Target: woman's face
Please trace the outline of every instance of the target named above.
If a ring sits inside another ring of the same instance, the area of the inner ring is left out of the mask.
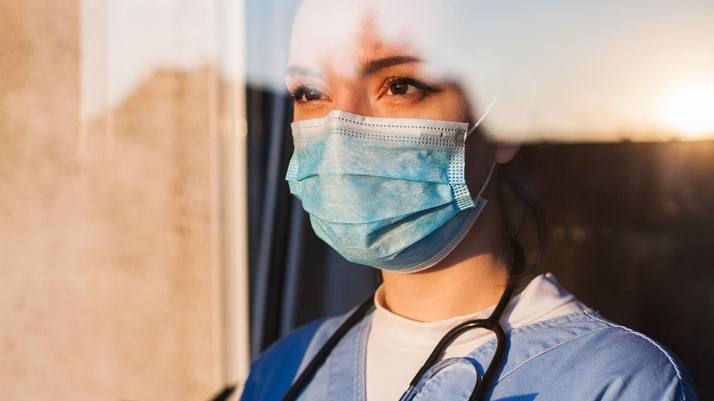
[[[286,86],[293,99],[295,121],[322,117],[335,110],[373,117],[429,119],[473,123],[470,104],[457,82],[447,79],[432,62],[426,60],[404,40],[386,39],[380,34],[374,18],[365,12],[357,23],[335,24],[331,29],[315,26],[331,18],[320,14],[329,14],[328,3],[323,2],[320,7],[303,7],[296,18],[289,61],[285,77]],[[494,160],[501,163],[513,157],[510,153],[503,157],[501,147],[492,145],[480,135],[471,135],[467,141],[466,158],[467,184],[474,195],[480,190]],[[343,15],[339,21],[346,21]]]

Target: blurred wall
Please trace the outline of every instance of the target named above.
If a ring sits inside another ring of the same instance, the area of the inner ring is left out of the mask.
[[[79,0],[3,0],[0,4],[0,312],[0,400],[205,400],[220,385],[221,373],[218,278],[212,172],[213,70],[208,67],[187,72],[167,70],[151,72],[122,103],[89,120],[83,120]],[[86,80],[98,90],[106,86],[101,77]]]

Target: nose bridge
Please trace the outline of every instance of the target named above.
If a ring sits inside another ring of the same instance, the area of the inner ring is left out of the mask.
[[[334,101],[335,107],[338,110],[360,115],[369,116],[373,114],[373,108],[368,95],[366,87],[357,80],[357,81],[346,83],[340,87],[339,92]]]

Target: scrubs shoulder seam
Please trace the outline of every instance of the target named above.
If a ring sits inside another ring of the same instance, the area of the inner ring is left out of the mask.
[[[684,380],[680,370],[670,354],[661,346],[656,342],[645,335],[627,327],[610,322],[586,311],[585,313],[592,318],[613,328],[618,328],[645,340],[665,356],[674,370],[678,380],[680,396],[683,401],[687,400],[686,394],[684,390]]]
[[[542,351],[532,356],[515,367],[508,372],[500,376],[496,383],[498,383],[509,376],[522,367],[526,365],[539,357],[552,351],[562,346],[578,339],[585,336],[596,333],[609,328],[610,327],[600,327],[600,328],[581,333]]]
[[[556,328],[560,327],[565,323],[576,323],[586,321],[591,317],[589,312],[598,313],[593,309],[585,309],[583,310],[569,313],[528,324],[524,326],[516,327],[511,330],[511,333],[520,333],[539,330],[545,327],[550,328]]]

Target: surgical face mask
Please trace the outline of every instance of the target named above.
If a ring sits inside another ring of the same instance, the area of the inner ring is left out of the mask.
[[[334,110],[323,118],[299,121],[292,124],[295,150],[289,165],[287,176],[291,192],[301,200],[316,234],[349,261],[389,271],[416,272],[436,265],[452,251],[469,231],[486,204],[480,192],[473,198],[465,182],[465,141],[470,131],[468,123],[428,120],[371,118]]]

